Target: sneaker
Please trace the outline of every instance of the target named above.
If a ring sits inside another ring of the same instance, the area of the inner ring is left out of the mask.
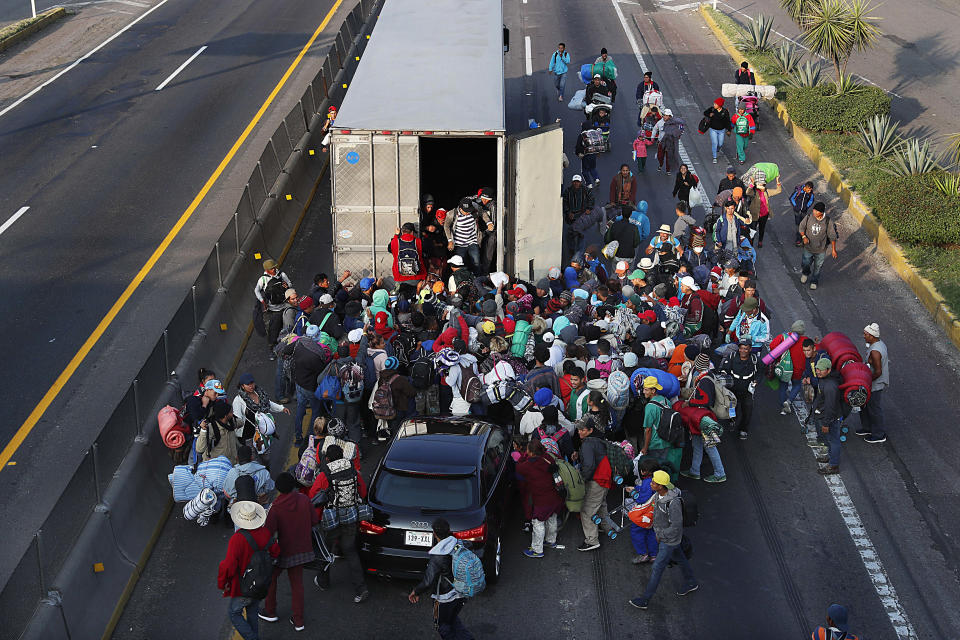
[[[672,176],[672,172],[670,171],[666,171],[666,175],[670,176],[671,174]]]
[[[279,620],[278,616],[274,615],[269,615],[261,611],[258,613],[258,617],[262,620],[269,623],[274,623]]]
[[[816,453],[815,456],[817,462],[823,464],[829,464],[829,455],[825,453]]]
[[[290,404],[293,400],[289,397],[285,397],[277,399],[277,403],[282,404]]]
[[[871,434],[864,437],[864,441],[868,443],[882,443],[886,441],[886,435],[880,436]]]
[[[370,592],[364,587],[363,591],[355,596],[354,601],[356,604],[362,603],[367,600],[370,596]]]
[[[541,552],[538,553],[531,548],[527,548],[522,551],[522,553],[525,557],[532,558],[543,558],[544,554]]]
[[[388,440],[390,436],[389,430],[378,430],[376,440],[379,442],[384,442]]]
[[[748,437],[748,432],[744,431],[740,431],[739,434],[739,439],[742,441],[747,439]]]
[[[649,601],[641,598],[635,598],[630,600],[629,599],[629,604],[639,609],[643,610],[647,610]]]
[[[635,555],[631,562],[632,564],[636,565],[643,564],[649,562],[650,558],[649,554],[643,554],[641,555]]]
[[[696,480],[700,480],[701,478],[700,474],[695,474],[691,473],[689,469],[685,470],[682,470],[678,473],[683,477]]]
[[[814,282],[809,285],[809,288],[812,290],[816,290],[817,288],[817,283]]]
[[[561,102],[561,104],[564,100],[563,96],[558,96],[558,102]]]
[[[295,631],[300,632],[304,630],[305,628],[304,624],[299,625],[295,622],[293,618],[291,616],[290,621],[290,622],[293,626]]]
[[[807,274],[802,274],[800,278],[800,282],[802,283],[806,283],[809,277]],[[801,243],[797,246],[802,246],[802,241]]]
[[[277,358],[276,354],[271,350],[268,354],[268,359],[271,361],[275,361]]]
[[[695,591],[699,589],[699,584],[693,584],[695,585],[685,587],[681,587],[681,589],[676,592],[678,596],[684,596]]]
[[[594,550],[599,548],[600,546],[599,542],[590,544],[585,541],[578,546],[577,549],[579,551],[585,552]]]
[[[739,162],[741,165],[745,164],[745,160],[739,160]]]
[[[703,478],[703,481],[707,483],[724,483],[726,480],[726,476],[719,476],[715,474]]]
[[[715,156],[712,160],[712,162],[713,164],[717,164],[717,159]]]
[[[555,550],[565,550],[565,545],[554,542],[555,543],[544,542],[544,547]]]
[[[865,429],[861,427],[854,431],[855,435],[863,437],[870,435],[872,434],[871,430],[867,429]]]
[[[657,172],[662,172],[662,166],[658,166],[657,168]]]
[[[600,179],[598,178],[596,178],[594,182],[596,184],[600,184]]]
[[[527,533],[531,533],[532,531],[532,523],[529,521],[525,521],[522,525],[522,532]]]
[[[789,415],[791,412],[791,406],[789,402],[785,400],[782,404],[782,408],[780,412],[781,415]]]
[[[588,189],[592,189],[594,185],[592,184],[594,183],[588,183],[587,186]]]
[[[822,475],[834,475],[839,474],[839,466],[828,465],[822,466],[818,468],[818,473]]]
[[[313,581],[316,587],[322,591],[328,590],[329,586],[329,573],[323,572],[318,574],[314,577]],[[326,578],[321,582],[320,575],[322,575]]]

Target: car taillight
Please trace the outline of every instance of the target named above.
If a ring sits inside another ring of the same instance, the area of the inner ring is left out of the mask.
[[[487,530],[487,525],[485,523],[478,527],[462,531],[454,532],[452,534],[456,539],[474,542],[481,542],[485,541]]]
[[[373,535],[378,535],[382,534],[386,531],[385,527],[374,524],[364,520],[360,522],[359,527],[361,532]]]

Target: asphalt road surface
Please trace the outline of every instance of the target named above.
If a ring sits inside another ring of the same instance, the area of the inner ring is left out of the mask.
[[[892,94],[891,116],[894,121],[900,121],[910,135],[931,136],[936,140],[960,130],[957,114],[960,109],[960,52],[955,34],[960,22],[960,7],[957,3],[944,0],[917,0],[908,2],[877,2],[870,14],[882,18],[877,24],[883,34],[876,46],[868,51],[853,55],[847,70],[869,80]],[[797,40],[800,31],[779,5],[778,0],[730,0],[717,2],[717,8],[743,24],[761,12],[776,19],[772,28],[783,35],[772,34],[771,41],[784,37]],[[832,66],[824,69],[826,77],[833,78]],[[681,0],[661,3],[666,7],[678,4]]]
[[[0,443],[6,444],[203,186],[332,7],[334,0],[191,3],[170,0],[59,79],[0,117],[0,189],[4,204],[3,221],[30,207],[0,235],[0,296],[8,301],[0,318],[0,348],[13,374],[0,393],[6,416],[0,425]],[[0,576],[12,569],[108,417],[175,312],[234,211],[244,185],[271,134],[314,77],[349,7],[345,3],[317,40],[194,215],[30,433],[0,477],[4,512],[18,514],[2,528],[8,544],[0,555]],[[202,47],[207,47],[173,78],[172,74]],[[52,479],[47,476],[51,466],[61,471]]]
[[[695,493],[701,506],[701,524],[687,532],[696,548],[692,564],[702,588],[683,599],[672,594],[681,579],[675,569],[667,572],[649,611],[640,612],[626,603],[643,589],[650,569],[632,566],[629,539],[604,540],[598,553],[575,551],[583,536],[576,521],[566,522],[559,539],[567,548],[535,561],[519,555],[529,540],[520,531],[518,510],[505,536],[502,580],[466,605],[462,618],[477,638],[672,638],[807,637],[835,600],[849,606],[853,633],[870,639],[960,637],[960,614],[945,603],[958,602],[956,544],[949,533],[958,530],[956,448],[951,417],[960,410],[955,389],[960,357],[909,291],[827,194],[828,211],[841,219],[840,260],[828,260],[818,291],[799,285],[799,250],[793,247],[793,219],[784,194],[774,199],[775,209],[759,259],[760,293],[771,310],[772,330],[778,331],[803,318],[811,335],[839,329],[857,340],[865,323],[878,321],[891,353],[892,384],[886,399],[889,441],[871,446],[854,437],[845,446],[840,480],[821,477],[794,415],[780,416],[776,393],[760,389],[749,440],[727,439],[719,446],[729,481],[719,486],[684,480],[680,487]],[[621,91],[612,120],[613,152],[599,161],[602,194],[620,162],[629,162],[637,112],[631,97],[642,70],[611,1],[590,0],[582,3],[507,3],[504,19],[518,43],[530,36],[535,75],[524,76],[524,48],[516,47],[506,57],[508,129],[520,132],[531,117],[545,123],[561,117],[570,157],[581,116],[556,101],[551,82],[542,71],[557,40],[566,41],[576,69],[606,46],[618,65]],[[198,529],[175,510],[116,631],[114,638],[228,637],[232,634],[214,578],[230,532],[221,526]],[[619,7],[646,66],[653,70],[671,108],[689,124],[682,142],[709,194],[714,194],[727,160],[711,165],[708,139],[695,133],[701,111],[712,102],[734,67],[696,15],[623,2]],[[341,567],[334,567],[332,590],[320,594],[307,582],[307,632],[346,638],[431,637],[430,608],[405,602],[411,583],[370,580],[371,600],[355,606]],[[750,149],[749,161],[772,160],[780,164],[785,189],[811,178],[823,194],[823,179],[778,126],[765,126]],[[325,194],[321,192],[287,266],[297,285],[304,286],[317,268],[329,267]],[[652,225],[673,221],[672,178],[656,172],[654,163],[641,178],[640,197],[649,201]],[[278,625],[260,625],[263,638],[294,637],[289,623],[289,589],[281,579]],[[273,369],[256,343],[240,366],[269,381]],[[370,451],[364,470],[370,474],[382,447]],[[157,625],[155,611],[180,611]],[[855,415],[848,420],[852,431],[860,425]],[[567,99],[577,83],[569,78]],[[575,160],[566,177],[580,170]]]

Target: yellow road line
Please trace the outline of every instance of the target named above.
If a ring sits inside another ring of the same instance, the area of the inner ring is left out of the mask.
[[[184,227],[260,120],[320,34],[326,27],[343,0],[337,0],[246,127],[185,211],[135,276],[41,399],[0,454],[0,471],[6,469],[7,464],[42,416],[66,385],[140,285]]]

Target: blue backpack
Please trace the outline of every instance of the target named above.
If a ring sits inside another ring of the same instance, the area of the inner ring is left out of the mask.
[[[486,585],[485,574],[481,561],[478,556],[458,542],[452,552],[452,571],[454,579],[452,585],[459,594],[465,598],[473,597],[485,589]]]

